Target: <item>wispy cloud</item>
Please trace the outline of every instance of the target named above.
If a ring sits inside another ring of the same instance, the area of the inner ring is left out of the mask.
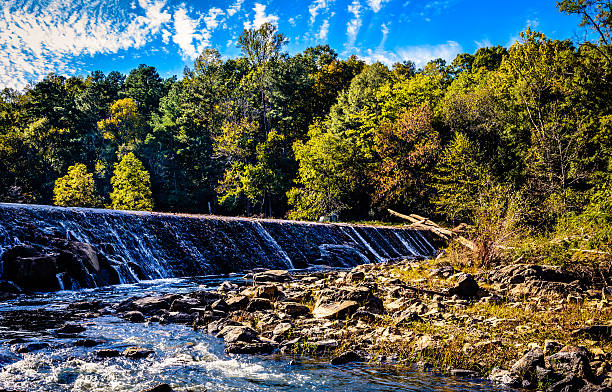
[[[347,41],[346,45],[348,49],[354,47],[357,35],[362,25],[361,13],[362,7],[359,0],[354,0],[348,7],[348,12],[353,15],[353,18],[348,21],[347,26]]]
[[[310,24],[314,24],[318,15],[323,12],[326,12],[329,8],[333,2],[333,0],[315,0],[310,4],[308,8],[310,16]]]
[[[82,71],[79,57],[103,54],[115,54],[123,50],[142,48],[157,38],[168,45],[172,40],[178,47],[179,54],[186,59],[193,59],[206,46],[210,44],[211,32],[218,27],[224,11],[213,7],[205,15],[188,9],[185,5],[171,6],[164,0],[138,0],[127,4],[118,0],[105,1],[97,0],[46,0],[42,1],[24,0],[1,0],[0,5],[0,79],[0,85],[19,89],[51,72],[62,74],[74,74]]]
[[[236,0],[235,3],[230,6],[226,11],[227,15],[230,17],[232,16],[241,10],[242,5],[244,2],[244,0]]]
[[[382,8],[383,4],[389,1],[390,0],[367,0],[367,3],[368,5],[374,13],[378,13]]]
[[[259,3],[255,3],[253,10],[255,13],[253,20],[244,22],[244,29],[258,28],[265,23],[269,23],[277,25],[279,17],[275,15],[271,14],[266,14],[266,5],[261,4]]]
[[[478,49],[493,46],[488,38],[484,38],[483,40],[478,41],[474,41]]]
[[[363,57],[368,63],[381,62],[389,66],[397,62],[409,61],[413,61],[417,67],[421,67],[425,65],[430,61],[439,58],[443,59],[450,63],[463,50],[460,44],[454,41],[449,41],[445,43],[437,45],[411,46],[399,48],[393,51],[377,50],[368,50]]]
[[[316,35],[316,38],[321,41],[326,41],[328,36],[329,28],[330,25],[329,20],[324,20],[321,26],[319,31]]]

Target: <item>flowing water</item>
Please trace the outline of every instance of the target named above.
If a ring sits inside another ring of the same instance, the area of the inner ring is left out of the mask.
[[[440,376],[392,366],[372,366],[365,364],[334,366],[305,359],[290,360],[272,356],[265,357],[224,354],[222,340],[181,325],[171,325],[128,323],[111,315],[78,321],[88,329],[77,337],[58,336],[52,331],[63,323],[63,319],[53,316],[73,301],[99,299],[112,303],[136,295],[188,292],[204,285],[213,288],[227,277],[208,277],[185,279],[165,279],[71,292],[67,291],[19,298],[0,305],[0,389],[23,391],[75,392],[96,391],[128,391],[139,392],[161,383],[168,383],[177,391],[331,391],[500,391],[505,390],[481,380],[471,381]],[[139,360],[123,358],[100,359],[95,356],[96,351],[105,348],[121,350],[131,346],[153,349],[155,355]],[[22,338],[28,342],[47,342],[50,347],[30,353],[17,354],[8,340]],[[104,343],[92,348],[76,347],[75,340],[84,338],[98,339]]]

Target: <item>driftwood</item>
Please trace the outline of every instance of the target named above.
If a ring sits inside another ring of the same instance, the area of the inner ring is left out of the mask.
[[[458,234],[458,232],[464,230],[465,225],[458,226],[459,230],[455,231],[444,228],[427,218],[415,214],[405,215],[388,208],[388,212],[393,215],[411,222],[411,227],[427,230],[446,240],[453,238],[457,238],[458,242],[469,249],[473,251],[476,247],[473,241],[471,241],[464,237]]]

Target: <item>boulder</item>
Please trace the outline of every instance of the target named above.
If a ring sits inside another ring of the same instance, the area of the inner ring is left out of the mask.
[[[256,282],[285,282],[291,280],[291,276],[289,272],[285,270],[269,270],[253,274],[253,280]]]
[[[143,392],[173,392],[173,389],[169,386],[171,385],[167,384],[163,383],[165,384],[160,384],[156,386],[142,391]]]
[[[587,355],[589,353],[584,349],[573,346],[565,346],[560,351],[555,354],[545,357],[545,361],[546,367],[557,373],[567,376],[573,375],[582,379],[592,379],[593,375]]]
[[[102,349],[96,352],[96,356],[100,358],[112,358],[117,357],[120,355],[119,351],[112,349]]]
[[[235,326],[231,325],[223,328],[216,336],[224,339],[225,343],[248,342],[252,342],[258,339],[258,335],[256,331],[249,327],[242,325]]]
[[[524,356],[514,363],[511,368],[510,371],[519,375],[522,379],[527,380],[531,382],[535,382],[536,378],[536,367],[544,367],[544,352],[540,348],[536,348],[527,352]]]
[[[231,297],[226,300],[226,302],[227,306],[230,311],[243,310],[248,306],[250,301],[248,297],[241,295],[237,296]]]
[[[292,317],[296,317],[310,314],[310,309],[308,306],[295,302],[283,302],[278,305],[278,309],[282,312],[287,314]]]
[[[251,298],[245,310],[251,312],[256,311],[269,310],[273,308],[271,301],[267,299],[263,298]]]
[[[587,326],[579,329],[573,332],[573,335],[581,337],[582,336],[592,340],[612,340],[612,325],[594,325],[590,326]]]
[[[471,274],[464,273],[460,273],[457,277],[457,282],[455,286],[449,289],[449,295],[456,295],[461,298],[473,298],[478,296],[479,286]]]
[[[131,347],[127,348],[123,351],[122,356],[127,357],[125,358],[138,359],[145,358],[154,353],[153,351],[148,349],[137,347]]]
[[[255,342],[241,342],[231,343],[226,345],[225,350],[227,353],[242,354],[269,354],[273,352],[277,347],[273,342],[263,341],[259,341]]]
[[[65,334],[77,334],[85,331],[87,329],[81,325],[75,324],[67,324],[55,330],[56,333]]]
[[[318,304],[314,309],[312,313],[315,318],[338,319],[344,319],[351,316],[359,307],[359,303],[352,301],[348,301],[335,302],[328,304]]]
[[[123,316],[123,318],[130,322],[135,323],[140,323],[145,321],[145,317],[143,313],[139,311],[127,311]]]
[[[349,363],[354,362],[363,362],[364,360],[362,356],[361,356],[357,353],[351,350],[352,351],[346,351],[337,356],[333,357],[331,360],[331,364],[334,365],[340,365]]]
[[[510,371],[495,367],[492,370],[489,376],[489,380],[509,387],[518,387],[522,385],[522,380],[520,376]]]

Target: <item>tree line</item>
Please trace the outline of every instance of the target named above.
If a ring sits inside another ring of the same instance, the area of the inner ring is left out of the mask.
[[[271,216],[315,220],[325,216],[346,220],[387,219],[387,208],[435,216],[450,223],[471,222],[484,231],[507,230],[517,222],[538,232],[588,230],[589,234],[578,239],[593,246],[612,243],[612,52],[609,39],[612,28],[609,2],[568,0],[557,3],[562,12],[581,15],[591,41],[554,40],[528,28],[511,48],[496,46],[458,55],[450,64],[438,58],[419,69],[409,60],[389,67],[379,63],[369,65],[355,56],[343,59],[328,45],[312,47],[292,56],[282,51],[287,39],[271,24],[244,31],[238,40],[242,56],[224,60],[216,49],[205,49],[181,78],[162,79],[154,67],[142,65],[127,74],[94,72],[86,77],[67,77],[51,74],[20,92],[5,88],[0,95],[0,197],[4,201],[184,212]]]

